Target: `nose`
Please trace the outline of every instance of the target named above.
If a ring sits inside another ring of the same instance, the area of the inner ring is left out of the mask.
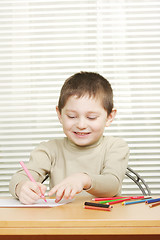
[[[85,129],[87,127],[86,120],[85,119],[81,117],[82,118],[78,118],[77,121],[77,128],[81,129]]]

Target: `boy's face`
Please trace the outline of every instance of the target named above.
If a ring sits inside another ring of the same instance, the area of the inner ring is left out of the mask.
[[[73,142],[77,145],[80,146],[87,146],[92,144],[98,141],[103,134],[104,130],[104,128],[109,126],[113,119],[115,115],[115,111],[114,113],[112,112],[108,117],[106,111],[103,107],[101,102],[100,99],[96,98],[89,98],[88,96],[84,96],[79,98],[76,97],[78,96],[71,96],[67,101],[63,109],[62,108],[61,114],[58,109],[59,108],[56,109],[60,121],[63,127],[63,130],[66,136]]]

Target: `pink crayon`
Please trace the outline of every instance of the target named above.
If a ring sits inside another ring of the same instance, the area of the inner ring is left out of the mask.
[[[25,165],[23,161],[20,161],[20,163],[22,167],[26,173],[29,179],[33,182],[37,184],[35,180],[32,175],[31,175],[29,171]],[[43,194],[41,192],[41,198],[46,202],[47,202],[47,201]],[[39,190],[41,191],[41,189]]]

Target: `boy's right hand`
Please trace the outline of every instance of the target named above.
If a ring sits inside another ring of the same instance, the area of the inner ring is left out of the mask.
[[[23,181],[18,184],[15,191],[21,203],[26,204],[31,204],[35,203],[38,199],[40,199],[42,194],[45,194],[46,188],[46,186],[38,182],[35,183],[30,181]]]

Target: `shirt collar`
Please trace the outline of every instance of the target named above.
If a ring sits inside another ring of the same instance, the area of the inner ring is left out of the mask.
[[[75,143],[71,141],[66,137],[65,140],[65,145],[69,147],[71,149],[72,148],[73,149],[82,150],[80,151],[85,150],[86,150],[97,147],[102,141],[104,137],[105,136],[101,136],[101,138],[97,141],[94,143],[90,145],[84,146],[79,146],[75,144]]]

